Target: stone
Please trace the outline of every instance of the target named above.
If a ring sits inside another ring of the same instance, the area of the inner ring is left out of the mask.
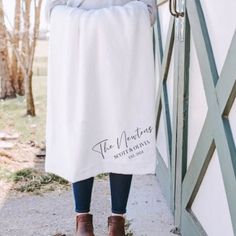
[[[16,134],[11,134],[4,132],[0,131],[0,139],[3,140],[11,140],[18,139],[19,138],[19,134],[15,133]]]
[[[14,144],[9,142],[4,141],[0,141],[0,148],[5,149],[12,149],[14,146]]]

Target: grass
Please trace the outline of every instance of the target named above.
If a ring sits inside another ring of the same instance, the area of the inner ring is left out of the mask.
[[[95,177],[98,179],[104,179],[110,174],[108,173],[102,173],[100,174],[99,174]]]
[[[6,152],[0,151],[0,181],[13,183],[12,190],[15,190],[19,192],[32,192],[37,194],[45,190],[51,191],[60,188],[64,188],[69,185],[68,181],[54,174],[46,173],[42,170],[43,160],[41,164],[39,164],[39,160],[35,159],[38,163],[34,163],[34,151],[37,149],[27,149],[33,146],[28,144],[34,143],[33,147],[37,148],[45,145],[46,106],[47,76],[36,76],[36,72],[32,80],[32,84],[36,117],[26,116],[26,101],[25,96],[18,96],[12,99],[0,100],[0,131],[7,132],[11,134],[17,133],[20,135],[18,139],[12,142],[17,143],[17,148],[14,147],[13,149]],[[37,41],[36,56],[34,63],[34,72],[41,71],[46,72],[48,47],[48,41]]]
[[[45,133],[46,111],[46,76],[33,76],[33,91],[36,114],[36,117],[26,116],[26,105],[25,96],[18,96],[12,99],[0,100],[0,131],[7,132],[11,134],[18,133],[20,137],[15,142],[21,145],[20,143],[30,143],[33,141],[37,146],[41,146],[45,144]],[[66,184],[58,177],[41,172],[40,172],[35,169],[21,169],[21,170],[17,167],[18,171],[14,170],[14,166],[10,166],[16,163],[18,167],[22,162],[22,168],[24,168],[24,162],[27,160],[32,161],[32,159],[26,157],[23,163],[21,159],[22,155],[18,155],[14,149],[9,151],[13,156],[8,158],[10,159],[8,166],[4,164],[0,169],[0,180],[9,181],[14,181],[14,189],[21,192],[33,192],[45,188],[46,185],[52,189],[53,188],[52,183],[61,184]],[[27,154],[25,150],[21,150]]]
[[[68,181],[56,175],[49,173],[44,173],[33,168],[25,168],[15,172],[8,176],[8,180],[15,182],[13,188],[18,191],[23,192],[36,192],[43,189],[46,190],[54,190],[55,185],[69,185]]]
[[[125,236],[133,236],[133,233],[131,229],[129,229],[129,228],[131,224],[131,220],[127,220],[126,218],[125,225],[125,233],[126,231]]]
[[[26,142],[30,140],[34,140],[35,142],[40,143],[45,141],[45,132],[46,110],[46,77],[42,76],[39,77],[35,76],[33,78],[33,90],[36,113],[36,117],[25,116],[26,112],[26,104],[24,96],[18,96],[14,99],[0,100],[0,130],[7,132],[14,133],[16,132],[20,134],[20,139],[22,142]]]

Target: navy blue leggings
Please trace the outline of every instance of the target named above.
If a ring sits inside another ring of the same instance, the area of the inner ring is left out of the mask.
[[[110,186],[111,196],[111,207],[112,213],[122,214],[126,213],[126,208],[129,195],[132,177],[132,175],[128,174],[109,173]],[[90,207],[92,191],[94,179],[94,177],[90,177],[90,178],[76,182],[72,183],[75,205],[75,211],[81,213],[90,211]]]

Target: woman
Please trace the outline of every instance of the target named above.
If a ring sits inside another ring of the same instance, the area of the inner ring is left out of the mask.
[[[128,174],[114,173],[110,172],[109,175],[111,194],[112,215],[108,217],[109,236],[125,236],[125,227],[124,229],[126,208],[132,179],[132,174]],[[93,216],[90,212],[90,206],[93,184],[94,180],[94,176],[86,177],[82,180],[74,182],[72,184],[74,196],[76,216],[76,236],[94,236],[93,225]],[[85,9],[93,9],[106,7],[116,5],[124,5],[132,0],[48,0],[46,6],[46,18],[49,23],[52,10],[55,6],[60,5],[66,5],[72,7],[77,7]],[[142,0],[147,6],[149,11],[150,17],[150,24],[152,27],[156,19],[156,13],[155,0]],[[142,131],[137,130],[137,135],[141,135]]]

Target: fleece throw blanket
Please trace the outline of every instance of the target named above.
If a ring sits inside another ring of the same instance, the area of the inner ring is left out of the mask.
[[[104,8],[85,10],[64,5],[58,5],[51,12],[49,47],[47,93],[46,146],[45,171],[53,173],[73,182],[85,179],[98,174],[111,172],[125,174],[142,174],[155,173],[156,163],[155,126],[155,87],[152,30],[150,23],[149,13],[146,4],[140,1],[132,1],[122,6],[113,6]]]

